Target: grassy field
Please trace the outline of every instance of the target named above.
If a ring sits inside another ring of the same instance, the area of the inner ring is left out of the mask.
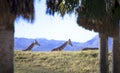
[[[15,73],[98,73],[99,68],[98,64],[99,66],[98,57],[98,51],[87,51],[71,52],[27,52],[19,51],[15,51],[14,62],[14,67]],[[109,56],[110,61],[111,63],[111,56]],[[111,64],[110,65],[111,67]]]

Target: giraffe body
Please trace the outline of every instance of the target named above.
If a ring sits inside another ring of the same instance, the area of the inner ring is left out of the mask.
[[[86,47],[88,48],[84,48],[81,50],[98,50],[98,48],[92,48]]]
[[[60,46],[56,48],[52,49],[52,51],[62,51],[67,45],[68,43],[71,47],[72,45],[70,38],[69,40],[64,43]]]
[[[32,50],[32,48],[36,45],[40,46],[40,44],[35,40],[29,47],[22,51],[28,51]]]

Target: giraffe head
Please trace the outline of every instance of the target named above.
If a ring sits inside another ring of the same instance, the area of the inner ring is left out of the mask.
[[[70,38],[68,41],[68,44],[71,46],[73,46]]]
[[[36,39],[34,42],[34,46],[35,45],[41,46],[40,45]]]

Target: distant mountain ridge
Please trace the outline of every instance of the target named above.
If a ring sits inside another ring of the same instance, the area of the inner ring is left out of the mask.
[[[40,46],[34,46],[32,50],[33,51],[51,51],[52,49],[57,47],[63,44],[65,41],[51,40],[49,40],[42,38],[38,39],[36,39],[40,44],[42,46],[38,47]],[[15,38],[14,43],[14,49],[17,50],[22,50],[27,48],[35,39],[31,39],[21,38]],[[78,48],[80,48],[79,44],[81,43],[76,42],[72,42],[73,46],[74,47],[72,47],[68,45],[67,46],[64,50],[68,51],[72,51],[81,50]]]
[[[36,39],[40,44],[42,46],[38,47],[40,46],[33,46],[35,47],[31,50],[34,51],[51,51],[52,49],[57,47],[63,44],[65,41],[60,40],[62,41],[59,40],[48,40],[44,38],[38,38],[40,39]],[[73,47],[72,47],[68,45],[67,46],[64,50],[65,51],[77,51],[81,50],[86,47],[94,47],[92,48],[97,47],[99,46],[98,41],[99,40],[98,37],[99,39],[98,35],[96,36],[92,39],[88,41],[83,43],[77,42],[72,41],[72,38],[71,40],[73,45]],[[27,48],[35,39],[20,38],[15,38],[14,41],[14,49],[17,50],[22,50]],[[109,41],[109,44],[111,44],[111,41]]]

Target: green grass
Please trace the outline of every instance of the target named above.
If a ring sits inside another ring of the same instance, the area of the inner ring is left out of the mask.
[[[98,59],[98,51],[87,51],[71,52],[31,52],[15,51],[14,62],[14,67],[15,73],[98,73],[99,68],[98,64],[99,66]],[[111,58],[111,57],[112,56],[108,57]],[[111,63],[111,60],[110,61]]]

